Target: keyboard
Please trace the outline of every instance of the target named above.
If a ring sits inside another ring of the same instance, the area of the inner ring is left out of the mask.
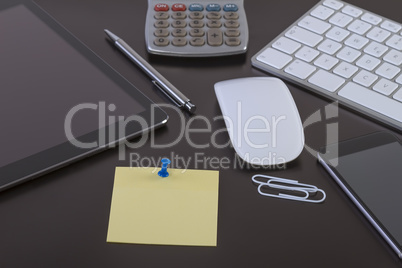
[[[401,24],[342,1],[332,0],[322,0],[260,51],[252,57],[252,65],[257,68],[266,71],[344,105],[402,132],[402,28]]]

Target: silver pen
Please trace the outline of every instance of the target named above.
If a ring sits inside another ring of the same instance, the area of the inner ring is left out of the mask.
[[[117,47],[137,65],[153,79],[153,83],[180,108],[187,109],[190,113],[194,113],[196,109],[196,106],[190,102],[190,100],[174,86],[155,69],[137,53],[126,43],[120,38],[108,30],[106,28],[104,31]]]

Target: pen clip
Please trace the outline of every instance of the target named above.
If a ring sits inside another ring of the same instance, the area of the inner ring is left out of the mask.
[[[183,108],[183,105],[179,103],[168,94],[164,88],[160,85],[159,85],[157,81],[153,80],[152,81],[152,82],[155,86],[159,88],[161,92],[163,92],[165,95],[166,96],[176,105],[181,108],[182,106]]]

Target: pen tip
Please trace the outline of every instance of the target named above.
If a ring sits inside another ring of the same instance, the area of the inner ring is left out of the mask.
[[[115,41],[114,42],[120,39],[120,38],[108,30],[106,29],[104,29],[105,32],[111,40]]]

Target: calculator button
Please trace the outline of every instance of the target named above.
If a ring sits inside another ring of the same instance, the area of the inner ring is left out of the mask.
[[[167,28],[169,26],[169,22],[165,20],[159,20],[154,23],[155,28]]]
[[[217,29],[209,29],[207,35],[208,44],[211,46],[219,46],[223,44],[223,35],[221,30]]]
[[[176,3],[177,4],[173,4],[172,7],[172,11],[184,11],[186,10],[186,6],[184,4]]]
[[[187,26],[187,23],[183,20],[176,20],[172,22],[172,27],[177,28],[183,28]]]
[[[169,45],[169,40],[166,38],[161,37],[159,38],[158,38],[154,40],[154,44],[157,46],[165,46]]]
[[[205,35],[205,33],[203,29],[202,29],[194,28],[196,29],[191,29],[190,32],[190,36],[195,37],[201,37]]]
[[[239,43],[241,43],[239,38],[233,37],[226,39],[225,44],[229,46],[237,46],[241,44]]]
[[[229,20],[224,23],[224,24],[226,28],[238,28],[239,26],[239,22],[236,20]]]
[[[238,6],[235,4],[225,4],[223,8],[224,11],[229,12],[233,11],[234,12],[238,11]]]
[[[191,26],[189,27],[196,28],[200,28],[204,27],[204,22],[201,20],[192,20],[189,25]]]
[[[236,37],[240,36],[240,31],[236,29],[229,29],[225,31],[225,35],[228,37]]]
[[[203,11],[204,8],[203,7],[201,4],[190,4],[189,9],[191,11]]]
[[[221,8],[219,4],[209,4],[206,6],[206,10],[209,11],[220,11],[221,9]]]
[[[227,12],[224,14],[224,18],[228,20],[234,20],[239,18],[239,17],[238,13],[234,12]]]
[[[172,31],[172,35],[175,37],[183,37],[187,35],[187,33],[184,29],[180,28],[177,28]]]
[[[189,16],[191,19],[203,19],[204,17],[204,16],[202,12],[191,12]]]
[[[167,37],[169,35],[169,31],[168,30],[164,28],[160,28],[160,29],[155,30],[154,35],[157,37]]]
[[[190,41],[190,44],[193,46],[203,46],[205,44],[205,40],[204,39],[199,37],[194,37],[196,38],[192,38]]]
[[[213,20],[217,20],[221,18],[221,14],[218,12],[210,12],[207,14],[207,18]]]
[[[172,14],[172,18],[175,19],[185,19],[187,17],[186,13],[182,12],[176,12]]]
[[[167,4],[161,3],[159,3],[155,5],[154,10],[157,11],[167,11],[169,10],[169,6]]]
[[[207,26],[210,28],[219,28],[223,25],[222,24],[220,20],[210,20],[207,22]]]
[[[154,18],[158,20],[163,19],[167,19],[169,18],[169,14],[165,12],[157,12],[156,14],[155,12]]]
[[[185,38],[176,37],[178,38],[173,38],[172,43],[172,45],[177,46],[184,46],[188,43],[187,42]]]

